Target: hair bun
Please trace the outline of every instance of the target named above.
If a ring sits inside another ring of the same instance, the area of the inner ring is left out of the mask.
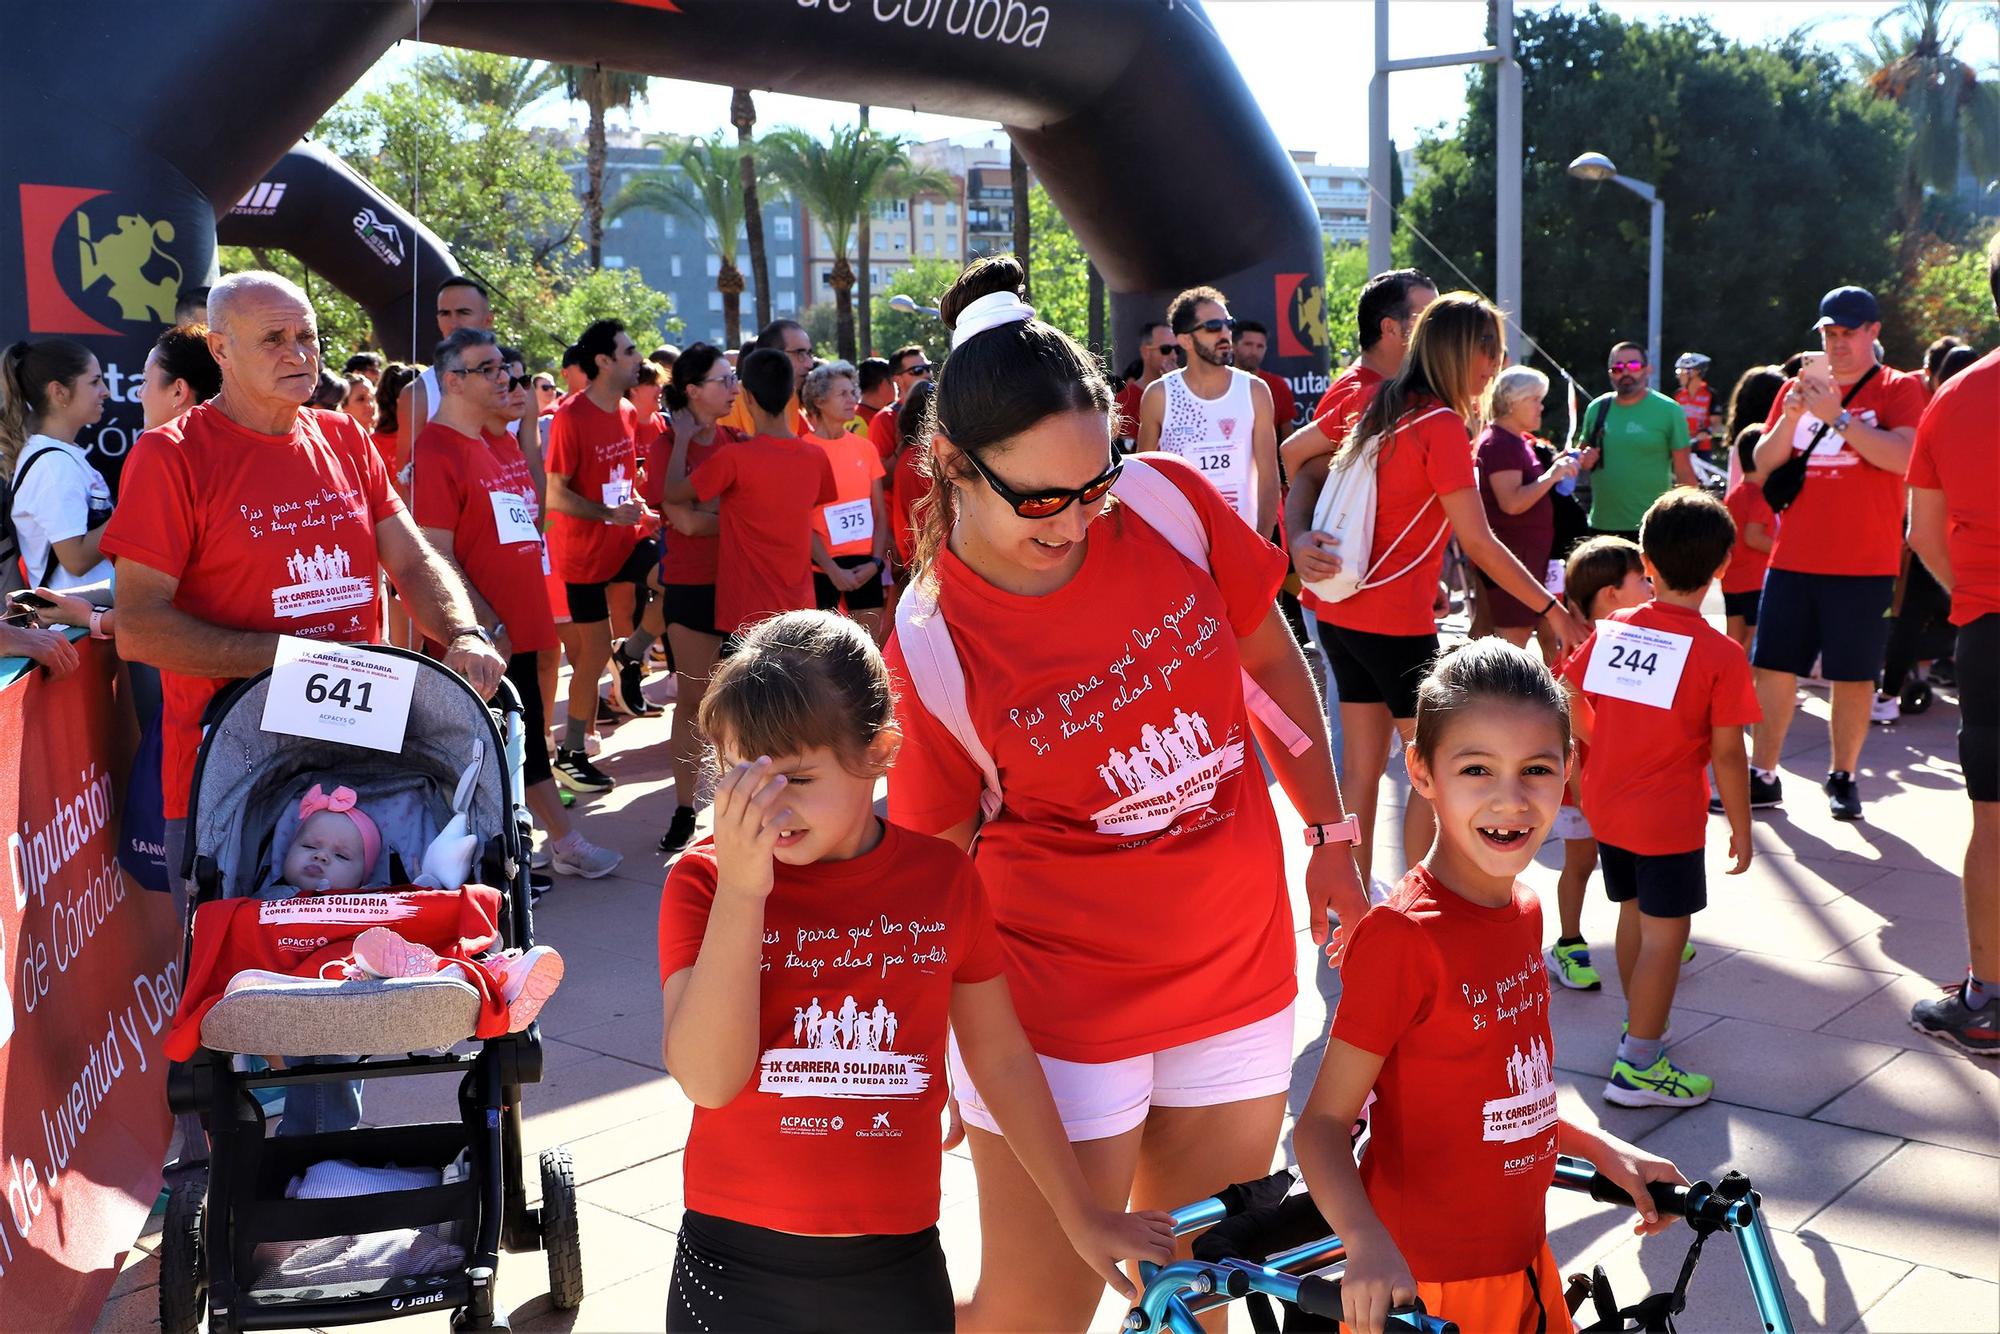
[[[1012,254],[999,254],[980,259],[967,266],[939,300],[940,316],[947,328],[955,328],[959,317],[966,306],[982,297],[997,293],[1004,293],[1019,297],[1026,283],[1026,274],[1019,261]]]

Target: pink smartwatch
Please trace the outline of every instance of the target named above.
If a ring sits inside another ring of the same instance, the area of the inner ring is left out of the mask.
[[[1332,843],[1347,843],[1359,846],[1361,838],[1358,816],[1351,814],[1341,821],[1329,824],[1307,824],[1304,830],[1304,840],[1309,847],[1317,847]]]

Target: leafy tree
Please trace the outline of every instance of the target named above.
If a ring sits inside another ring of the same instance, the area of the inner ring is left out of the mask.
[[[1895,189],[1907,134],[1900,116],[1848,77],[1837,56],[1790,38],[1764,49],[1725,41],[1704,20],[1642,25],[1592,7],[1587,11],[1551,8],[1517,14],[1517,47],[1524,70],[1523,327],[1539,340],[1546,358],[1576,371],[1589,389],[1601,388],[1603,351],[1616,339],[1643,336],[1647,315],[1648,216],[1643,205],[1622,189],[1589,185],[1566,176],[1566,164],[1586,149],[1606,152],[1628,176],[1656,183],[1667,206],[1663,361],[1690,347],[1713,357],[1716,383],[1727,384],[1746,366],[1780,359],[1805,343],[1819,295],[1845,282],[1882,290],[1894,273]],[[1425,139],[1404,215],[1486,290],[1491,291],[1495,143],[1493,73],[1484,65],[1469,77],[1468,108],[1455,136]],[[1890,326],[1892,358],[1907,363],[1914,332]],[[1447,264],[1419,261],[1447,288],[1457,283]]]
[[[1915,281],[1902,296],[1902,307],[1923,339],[1956,333],[1981,352],[2000,346],[2000,318],[1995,315],[1984,246],[1977,243],[1959,246],[1934,239],[1918,255]]]
[[[1909,0],[1880,17],[1871,29],[1869,44],[1852,52],[1868,88],[1878,97],[1895,103],[1907,113],[1912,131],[1899,187],[1905,242],[1916,245],[1925,186],[1948,192],[1956,188],[1962,162],[1981,180],[2000,175],[2000,83],[1981,79],[1973,66],[1957,55],[1965,33],[1948,15],[1954,0]]]
[[[736,263],[739,231],[743,223],[742,160],[746,150],[719,130],[705,139],[663,135],[649,136],[648,144],[661,150],[663,166],[633,175],[607,209],[608,219],[636,209],[678,213],[709,231],[720,262],[716,285],[722,298],[726,345],[741,345],[741,295],[746,285]],[[754,145],[747,153],[755,159]]]
[[[650,76],[607,69],[601,64],[562,66],[569,98],[584,102],[588,111],[585,212],[590,268],[602,268],[602,243],[604,216],[604,179],[607,159],[606,122],[609,111],[630,109],[634,102],[644,100]]]
[[[875,297],[871,317],[877,345],[884,353],[914,343],[924,347],[931,362],[940,363],[949,352],[950,336],[940,319],[918,313],[897,311],[890,306],[889,298],[896,294],[908,295],[917,305],[935,308],[941,295],[960,274],[960,266],[956,261],[933,258],[917,259],[888,285],[889,290]]]
[[[1323,304],[1330,347],[1331,372],[1336,375],[1359,354],[1358,303],[1361,290],[1369,276],[1365,245],[1358,243],[1335,243],[1329,238],[1324,244],[1325,297]]]
[[[1039,181],[1031,187],[1024,219],[1034,239],[1031,298],[1040,318],[1087,346],[1089,327],[1089,260],[1084,248]]]
[[[539,61],[465,49],[443,48],[423,57],[416,65],[427,84],[452,92],[468,104],[493,106],[511,121],[545,97],[567,87],[568,78],[563,68]]]

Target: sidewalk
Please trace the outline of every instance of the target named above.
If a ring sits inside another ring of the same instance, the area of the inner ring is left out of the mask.
[[[1958,716],[1949,691],[1927,715],[1873,731],[1864,755],[1865,824],[1832,822],[1818,788],[1827,753],[1825,692],[1808,690],[1785,757],[1786,808],[1759,814],[1754,867],[1743,877],[1723,877],[1721,820],[1714,822],[1710,909],[1695,919],[1696,959],[1687,966],[1674,1017],[1676,1056],[1718,1081],[1713,1102],[1689,1111],[1607,1109],[1600,1095],[1623,1012],[1609,950],[1615,915],[1594,884],[1584,928],[1604,959],[1603,993],[1553,992],[1556,1063],[1564,1103],[1710,1181],[1732,1166],[1751,1175],[1767,1206],[1790,1312],[1800,1330],[1939,1331],[2000,1329],[2000,1071],[1912,1032],[1906,1010],[1966,967],[1957,868],[1970,824],[1952,739]],[[627,853],[618,874],[597,882],[563,882],[537,907],[538,932],[567,958],[567,981],[543,1015],[548,1073],[524,1094],[532,1194],[535,1152],[566,1141],[576,1158],[588,1297],[577,1313],[550,1310],[540,1255],[503,1256],[498,1291],[517,1331],[660,1329],[681,1207],[681,1158],[692,1107],[663,1072],[654,938],[663,860],[653,847],[671,809],[663,719],[627,722],[607,735],[602,765],[619,787],[579,806],[589,836]],[[1620,1212],[1561,1191],[1551,1195],[1550,1240],[1566,1273],[1603,1263],[1624,1303],[1672,1285],[1690,1238],[1680,1229],[1639,1243]],[[1681,1328],[1691,1333],[1755,1329],[1754,1307],[1736,1250],[1725,1239],[1705,1249]],[[1310,1085],[1337,983],[1301,929],[1294,1110]],[[979,1268],[974,1174],[962,1151],[946,1158],[942,1227],[957,1286],[968,1293]],[[95,1327],[106,1332],[157,1328],[156,1233],[142,1239]],[[370,1120],[436,1115],[449,1094],[429,1081],[403,1080],[370,1087]],[[1528,876],[1547,901],[1550,937],[1560,843],[1550,844]],[[1401,866],[1398,811],[1385,807],[1378,864]],[[1295,816],[1273,787],[1295,873],[1306,859]],[[1092,1329],[1115,1330],[1124,1309],[1108,1297]],[[411,1329],[443,1330],[434,1314],[395,1322]]]

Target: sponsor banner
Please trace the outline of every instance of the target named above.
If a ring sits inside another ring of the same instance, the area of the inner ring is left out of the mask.
[[[179,997],[178,937],[170,899],[128,884],[116,861],[120,808],[136,737],[128,703],[114,689],[118,663],[108,644],[84,639],[79,669],[60,682],[35,669],[0,687],[0,752],[20,759],[0,767],[0,824],[7,846],[0,873],[0,1193],[0,1325],[19,1330],[84,1327],[102,1305],[157,1195],[170,1129],[161,1043]]]

